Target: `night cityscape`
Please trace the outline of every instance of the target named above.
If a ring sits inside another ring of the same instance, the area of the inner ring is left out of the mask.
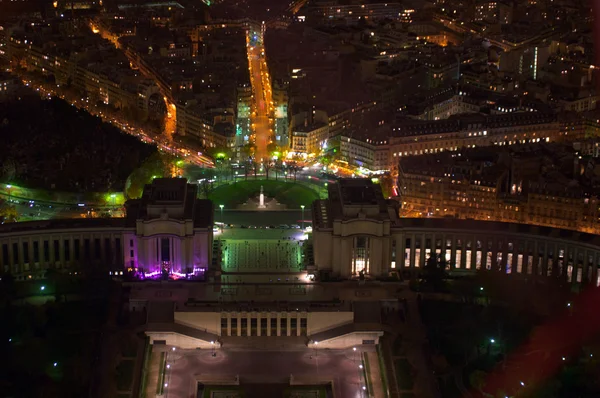
[[[302,0],[0,0],[0,387],[1,398],[599,398],[600,391],[600,0]]]

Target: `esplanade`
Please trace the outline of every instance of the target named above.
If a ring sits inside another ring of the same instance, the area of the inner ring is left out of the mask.
[[[479,269],[538,277],[550,276],[566,272],[572,283],[599,282],[600,237],[575,231],[519,224],[440,218],[398,218],[397,201],[383,199],[379,186],[365,179],[348,179],[329,186],[329,199],[315,201],[312,206],[313,221],[312,244],[314,248],[314,264],[309,264],[309,272],[326,273],[335,278],[350,279],[362,272],[370,278],[388,277],[394,271],[418,272],[432,255],[442,259],[448,271],[456,273],[468,273]],[[177,276],[198,276],[210,271],[219,273],[213,264],[213,206],[211,201],[196,199],[197,187],[180,179],[157,179],[147,186],[141,199],[127,202],[127,217],[108,219],[67,219],[4,224],[0,226],[0,264],[4,272],[10,273],[18,280],[44,277],[46,270],[53,268],[62,272],[74,272],[94,270],[117,273],[136,272],[141,276],[150,277],[164,272]]]
[[[272,231],[278,236],[270,239],[266,230],[258,233],[247,230],[215,232],[212,202],[197,198],[197,186],[180,179],[156,179],[144,189],[141,199],[128,202],[126,217],[121,219],[79,219],[7,224],[0,226],[0,266],[18,280],[44,278],[49,268],[65,273],[103,273],[121,278],[129,287],[129,310],[146,314],[146,333],[153,344],[165,344],[185,348],[216,348],[246,337],[294,339],[305,343],[318,342],[321,348],[341,348],[378,343],[382,335],[381,316],[383,308],[398,308],[396,275],[416,276],[432,257],[452,275],[472,274],[481,269],[529,278],[542,278],[561,275],[574,284],[592,283],[599,285],[600,237],[578,232],[523,225],[469,220],[399,218],[398,202],[384,199],[379,186],[366,179],[345,179],[328,186],[328,199],[315,201],[312,206],[313,233],[289,231],[284,240],[280,231]],[[312,260],[299,264],[300,257]]]

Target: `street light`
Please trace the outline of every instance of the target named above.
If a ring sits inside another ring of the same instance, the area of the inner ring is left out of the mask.
[[[305,205],[301,205],[302,213],[302,217],[301,221],[302,225],[302,231],[304,231],[304,213]]]
[[[212,341],[210,343],[212,347],[212,357],[216,357],[215,347],[215,343],[216,342]]]
[[[8,184],[9,185],[6,185],[7,190],[8,188],[9,196],[9,202],[11,202],[11,195],[12,185]]]

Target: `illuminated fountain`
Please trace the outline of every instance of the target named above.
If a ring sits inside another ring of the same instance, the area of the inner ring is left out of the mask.
[[[244,203],[238,206],[239,211],[240,210],[285,210],[286,206],[278,202],[273,198],[267,198],[264,193],[264,189],[262,185],[258,197],[251,198]]]
[[[265,209],[266,207],[264,203],[264,196],[263,187],[261,184],[261,187],[259,199],[259,204],[258,208],[261,209]]]

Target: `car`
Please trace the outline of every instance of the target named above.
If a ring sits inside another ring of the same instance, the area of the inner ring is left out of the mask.
[[[273,225],[269,225],[268,228],[273,229],[277,228]]]
[[[247,229],[248,227],[244,225],[241,225],[242,230],[243,229]]]
[[[290,227],[294,229],[299,229],[302,228],[298,225],[291,225]]]

